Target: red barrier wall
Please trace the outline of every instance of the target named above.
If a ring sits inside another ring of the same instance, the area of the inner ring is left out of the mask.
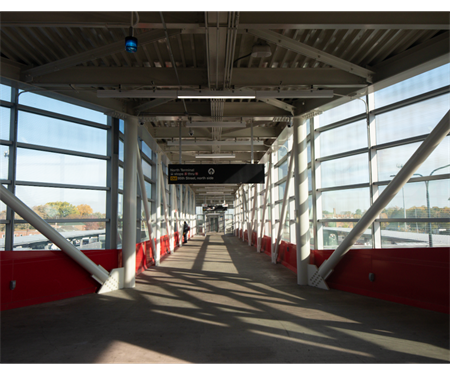
[[[100,285],[85,270],[64,253],[60,251],[1,251],[0,256],[0,271],[1,283],[0,288],[1,310],[5,310],[53,301],[96,292]],[[118,255],[121,250],[86,250],[81,251],[90,258],[94,263],[99,264],[108,271],[118,267]],[[16,280],[16,286],[14,290],[10,290],[10,280]]]
[[[351,249],[337,265],[326,281],[330,288],[427,309],[449,314],[450,297],[450,248],[400,248],[398,249]],[[280,241],[277,261],[292,271],[297,273],[296,245]],[[333,250],[311,250],[310,262],[318,267],[332,254]],[[261,251],[270,255],[271,237],[263,236]],[[375,279],[372,283],[368,277],[371,272],[375,275]]]
[[[69,257],[61,251],[34,251],[0,251],[0,275],[1,279],[0,292],[1,304],[0,311],[53,301],[97,292],[100,286],[86,271]],[[95,264],[99,264],[108,271],[122,266],[122,250],[85,250],[81,251],[88,256]],[[136,245],[136,274],[140,274],[154,264],[154,257],[150,240]],[[161,260],[170,253],[169,236],[163,236],[161,240]],[[16,280],[16,286],[15,290],[10,290],[10,280]],[[175,248],[178,243],[178,231],[174,237]]]

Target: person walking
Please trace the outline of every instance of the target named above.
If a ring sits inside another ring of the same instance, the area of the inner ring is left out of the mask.
[[[185,220],[183,228],[183,242],[184,244],[187,243],[187,234],[190,229],[190,228]]]

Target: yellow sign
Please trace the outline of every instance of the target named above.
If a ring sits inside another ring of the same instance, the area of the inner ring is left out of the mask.
[[[177,181],[177,176],[170,176],[170,180],[173,181]]]

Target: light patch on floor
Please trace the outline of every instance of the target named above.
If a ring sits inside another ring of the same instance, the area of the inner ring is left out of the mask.
[[[229,327],[229,325],[227,324],[222,323],[218,322],[195,317],[166,311],[162,310],[152,310],[153,313],[158,313],[175,317],[189,320],[197,322],[204,324],[209,324],[224,327]]]

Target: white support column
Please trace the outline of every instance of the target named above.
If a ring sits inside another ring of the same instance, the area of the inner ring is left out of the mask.
[[[271,233],[270,231],[271,243],[270,251],[271,253],[271,259],[273,259],[273,257],[275,246],[276,237],[275,234],[276,230],[275,229],[275,204],[274,202],[276,201],[274,193],[275,187],[273,183],[274,180],[273,175],[275,170],[273,162],[273,154],[271,154],[270,159],[269,179],[270,178],[269,184],[270,202],[271,215],[270,220],[270,225]]]
[[[278,251],[279,245],[281,241],[281,234],[283,227],[286,215],[286,209],[289,193],[289,187],[291,178],[293,171],[293,167],[295,158],[294,155],[293,150],[291,150],[291,154],[289,164],[286,181],[282,206],[281,214],[279,220],[278,231],[276,240],[275,247],[272,259],[272,263],[276,264],[277,257],[278,255]]]
[[[156,222],[155,220],[156,228],[156,241],[157,245],[155,254],[154,255],[155,262],[155,266],[160,266],[161,244],[161,184],[157,182],[156,185]],[[158,180],[159,173],[162,166],[162,154],[158,151],[157,158],[157,164],[156,179]]]
[[[253,204],[252,213],[249,231],[249,246],[251,246],[251,242],[254,229],[255,212],[256,208],[256,202],[257,198],[256,193],[256,185],[258,184],[254,184],[253,187]],[[250,187],[249,190],[250,192]]]
[[[314,235],[315,249],[323,250],[323,224],[319,221],[323,218],[322,197],[322,193],[317,190],[322,188],[321,169],[321,162],[316,160],[321,157],[320,142],[320,132],[316,131],[319,127],[319,118],[317,115],[313,120],[313,126],[314,130],[310,130],[313,132],[313,138],[310,142],[314,142],[314,151],[312,163],[314,167],[311,174],[314,174],[313,195],[313,203],[315,208],[314,213],[314,224],[315,229]]]
[[[263,206],[262,216],[261,221],[260,228],[258,236],[259,239],[257,248],[257,252],[261,252],[261,244],[265,231],[264,232],[265,220],[265,216],[266,210],[268,203],[267,199],[268,197],[268,193],[270,188],[271,172],[272,164],[273,163],[269,162],[269,169],[267,173],[265,189],[264,193]]]
[[[149,209],[148,198],[146,192],[144,174],[143,176],[142,161],[138,143],[136,141],[137,164],[137,168],[138,180],[140,184],[141,191],[146,221],[146,225],[148,230],[149,235],[149,239],[151,243],[153,255],[156,251],[156,245],[153,234],[152,229],[151,218],[151,214]]]
[[[124,269],[124,288],[134,288],[135,284],[136,264],[136,226],[137,222],[136,218],[137,184],[137,150],[136,145],[138,138],[138,119],[135,117],[127,117],[125,120],[124,166],[123,222],[122,256]]]
[[[178,205],[176,193],[177,187],[177,185],[170,185],[172,186],[173,206],[174,216],[177,224],[178,236],[178,246],[182,247],[182,242],[183,242],[181,237],[182,235],[182,230],[180,224],[180,219],[181,221]]]
[[[308,285],[308,268],[310,252],[309,217],[308,188],[308,180],[307,141],[307,136],[306,121],[295,116],[293,124],[294,125],[293,146],[293,155],[295,159],[295,181],[294,185],[295,195],[295,217],[296,239],[297,263],[297,283],[300,285]]]
[[[162,169],[162,164],[161,162],[161,166],[159,169],[159,173],[160,171],[159,177],[161,185],[163,201],[163,205],[165,221],[166,225],[166,232],[169,238],[169,243],[173,242],[172,233],[168,215],[167,203],[166,194],[166,186]],[[173,247],[171,244],[169,247],[170,253],[173,253]]]
[[[309,284],[313,286],[318,286],[323,285],[325,280],[345,254],[349,251],[351,247],[361,235],[371,224],[385,207],[403,187],[416,171],[447,135],[450,131],[449,125],[450,119],[450,110],[446,114],[427,137],[399,172],[387,186],[374,203],[362,217],[339,246],[332,254],[309,279]]]
[[[368,106],[369,112],[368,117],[368,138],[369,156],[370,186],[370,205],[373,205],[380,193],[380,189],[377,183],[374,183],[378,181],[378,151],[373,147],[377,145],[376,136],[376,131],[375,116],[370,110],[375,108],[374,99],[374,93],[371,88],[368,89],[372,91],[367,96]],[[379,222],[373,222],[372,237],[373,239],[372,248],[381,248],[381,226]]]

